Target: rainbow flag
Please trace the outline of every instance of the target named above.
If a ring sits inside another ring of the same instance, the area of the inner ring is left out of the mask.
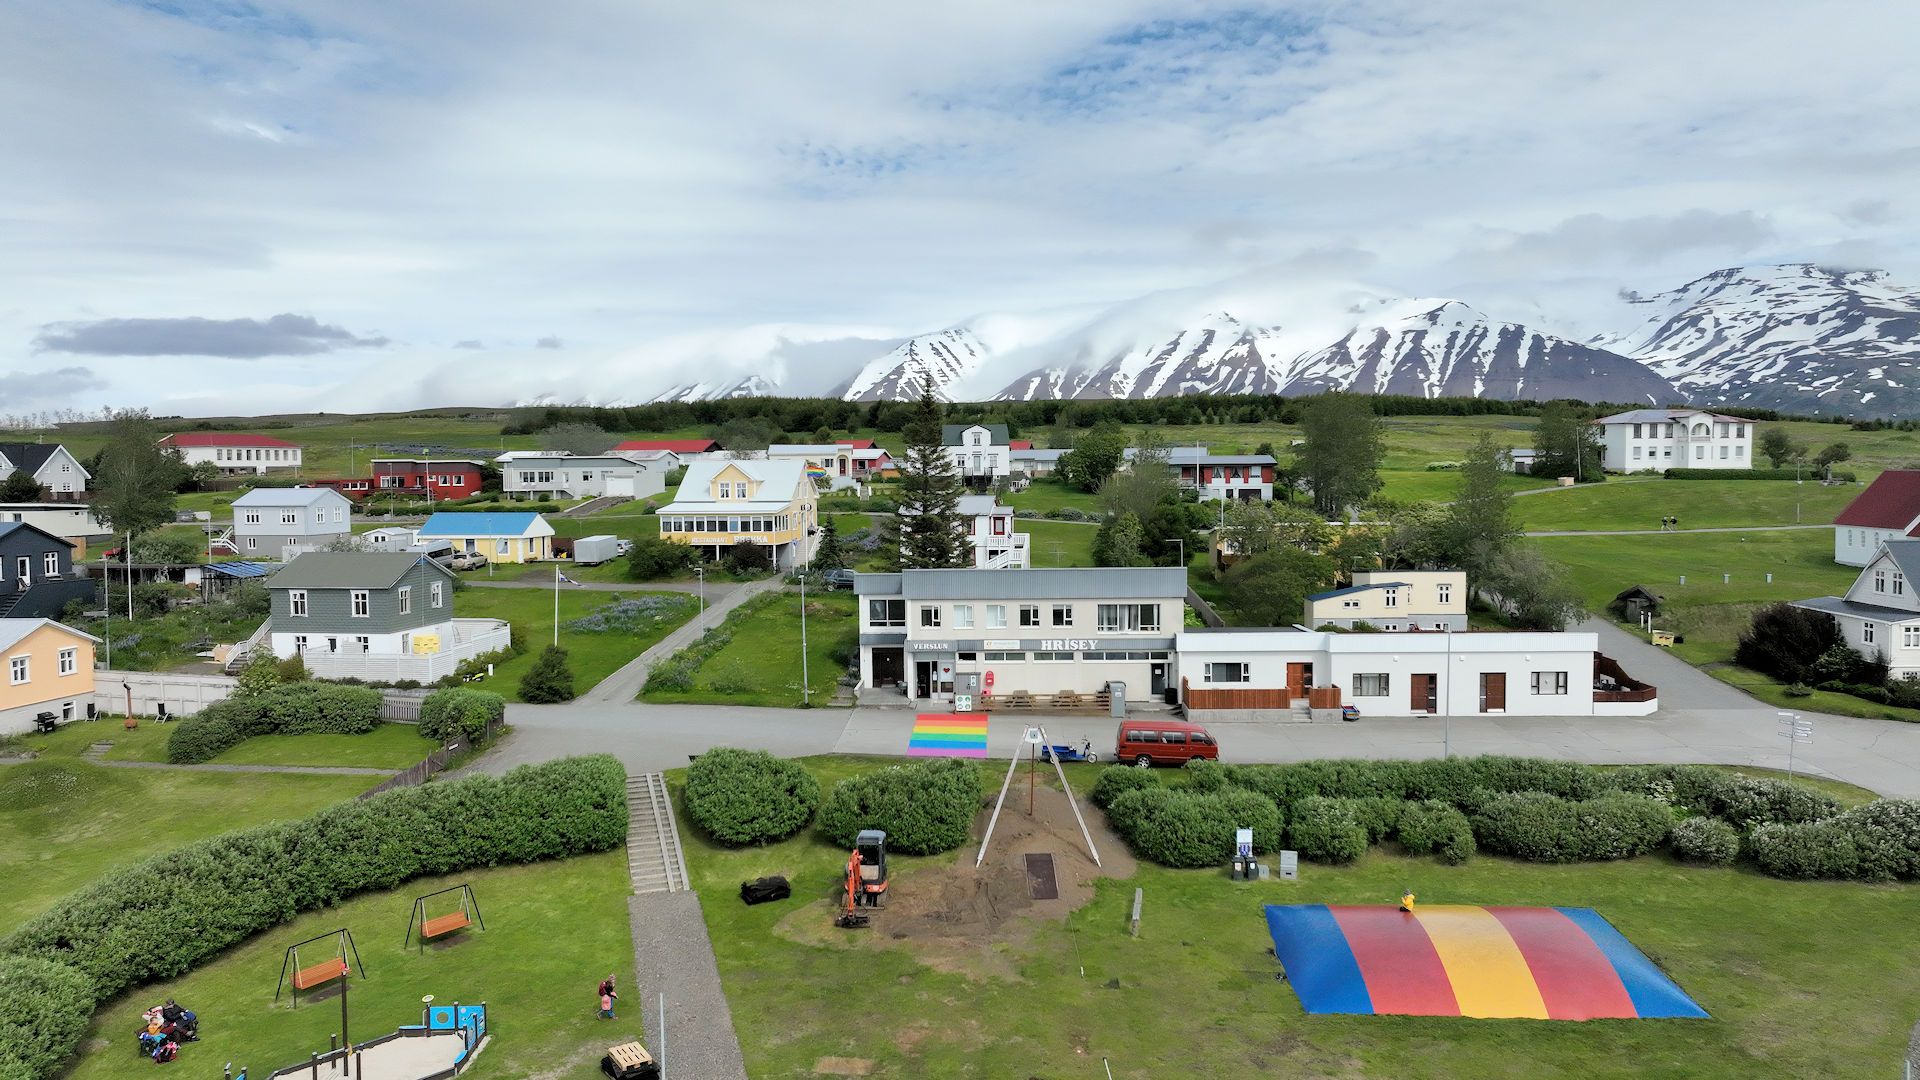
[[[1606,1018],[1705,1018],[1709,1015],[1592,908],[1419,905],[1412,914],[1393,906],[1269,905],[1264,909],[1275,952],[1308,1014],[1378,1014],[1579,1020]]]
[[[983,714],[918,714],[915,720],[907,750],[908,756],[941,756],[983,758],[987,756],[987,716]]]

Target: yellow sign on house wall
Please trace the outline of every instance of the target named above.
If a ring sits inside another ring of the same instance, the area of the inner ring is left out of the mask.
[[[440,635],[434,634],[415,634],[412,639],[412,646],[414,654],[429,654],[441,651]]]

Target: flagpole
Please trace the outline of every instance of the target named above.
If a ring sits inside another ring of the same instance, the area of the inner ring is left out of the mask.
[[[559,611],[559,599],[560,569],[556,563],[555,567],[554,594],[554,617],[553,644],[557,649],[558,639]]]

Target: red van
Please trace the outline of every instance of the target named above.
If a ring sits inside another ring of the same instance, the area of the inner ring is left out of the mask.
[[[1123,721],[1117,732],[1116,761],[1146,767],[1155,764],[1183,765],[1190,759],[1218,759],[1218,746],[1206,728],[1199,724],[1173,719],[1140,719]]]

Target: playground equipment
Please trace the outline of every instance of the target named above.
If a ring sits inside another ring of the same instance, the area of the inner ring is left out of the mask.
[[[418,897],[414,901],[409,920],[407,935],[403,945],[410,944],[417,930],[423,951],[426,940],[463,929],[476,923],[484,930],[484,922],[470,883],[463,884]],[[459,893],[459,910],[433,917],[428,917],[428,902],[450,893]]]
[[[609,1047],[600,1064],[601,1071],[611,1080],[656,1080],[660,1074],[659,1067],[651,1055],[638,1040]]]
[[[275,997],[276,1004],[282,989],[291,984],[295,1002],[300,991],[316,988],[332,981],[350,976],[355,967],[360,967],[363,979],[365,974],[350,931],[344,928],[301,941],[288,947],[284,956],[282,970]],[[301,965],[298,951],[301,947],[328,940],[334,942],[335,956],[308,966]],[[352,964],[347,958],[351,951]]]
[[[312,1053],[308,1059],[271,1072],[262,1080],[310,1080],[323,1077],[346,1078],[379,1077],[383,1080],[422,1080],[457,1076],[470,1065],[489,1039],[487,1028],[488,1014],[487,1003],[436,1005],[428,995],[418,1025],[408,1025],[358,1044],[340,1040],[326,1051]]]
[[[1033,809],[1033,778],[1040,747],[1047,746],[1047,759],[1055,768],[1063,790],[1082,830],[1090,856],[1096,866],[1101,866],[1100,860],[1077,802],[1067,781],[1059,756],[1053,752],[1061,747],[1049,743],[1043,726],[1035,726],[1026,728],[1021,744],[1010,757],[1009,768],[976,859],[976,868],[983,861],[1007,793],[1012,782],[1022,748],[1030,753],[1029,814]]]
[[[855,847],[848,859],[845,887],[845,907],[835,920],[835,925],[842,928],[865,928],[871,925],[871,913],[856,910],[861,907],[878,908],[888,883],[886,863],[885,832],[878,830],[863,830],[857,834]]]

